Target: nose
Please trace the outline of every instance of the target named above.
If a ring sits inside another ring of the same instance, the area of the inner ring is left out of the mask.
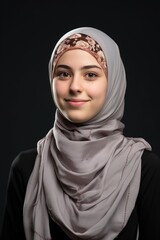
[[[82,80],[79,75],[74,75],[71,80],[70,87],[70,91],[73,92],[81,92],[82,90]]]

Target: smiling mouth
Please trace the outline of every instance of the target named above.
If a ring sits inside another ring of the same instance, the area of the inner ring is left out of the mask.
[[[78,99],[80,100],[76,99],[66,99],[66,102],[71,106],[75,106],[75,107],[84,105],[85,103],[89,101],[90,100],[84,100]]]

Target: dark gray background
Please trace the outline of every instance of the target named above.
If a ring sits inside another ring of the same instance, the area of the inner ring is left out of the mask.
[[[79,2],[69,1],[46,1],[40,2],[26,1],[1,1],[1,24],[0,28],[1,54],[0,105],[0,112],[1,126],[0,137],[1,141],[0,186],[0,225],[1,222],[8,176],[11,163],[17,154],[21,151],[36,146],[37,141],[46,134],[53,124],[55,110],[50,90],[48,74],[48,62],[55,43],[65,32],[75,27],[88,26],[96,27],[108,33],[118,44],[120,48],[122,58],[126,68],[128,84],[127,86],[125,115],[123,120],[125,124],[125,134],[129,136],[143,137],[150,142],[155,152],[160,155],[160,113],[160,93],[159,84],[160,80],[159,35],[160,26],[159,21],[160,12],[159,8],[152,3],[152,5],[140,4],[132,4],[130,1],[130,7],[120,1],[117,4],[114,0],[109,6],[106,0],[105,6],[91,1]]]

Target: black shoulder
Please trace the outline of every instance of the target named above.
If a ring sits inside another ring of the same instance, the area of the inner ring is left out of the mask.
[[[160,167],[160,158],[155,152],[147,150],[144,150],[143,154],[142,155],[142,161],[144,165],[147,164],[156,165],[154,166]]]
[[[30,149],[22,151],[16,156],[11,165],[11,170],[13,174],[15,172],[20,174],[23,178],[24,182],[28,183],[27,182],[34,166],[35,161],[36,159],[37,153],[37,149],[35,148],[31,149]]]
[[[20,152],[13,161],[12,163],[13,167],[15,166],[19,166],[30,163],[34,162],[34,160],[37,154],[37,152],[36,148],[31,148],[33,149],[28,149]]]
[[[142,157],[142,176],[145,177],[150,175],[151,178],[151,176],[153,177],[160,181],[160,159],[159,154],[158,156],[155,152],[147,150],[144,150]]]
[[[26,190],[27,183],[31,173],[34,166],[35,161],[37,153],[36,149],[29,149],[31,150],[26,150],[19,153],[13,160],[11,165],[9,174],[8,183],[5,202],[5,206],[3,210],[2,223],[2,228],[0,239],[25,239],[23,225],[23,206]]]

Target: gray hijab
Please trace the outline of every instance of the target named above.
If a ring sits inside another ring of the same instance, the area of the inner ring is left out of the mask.
[[[143,138],[128,138],[123,135],[124,124],[121,121],[124,110],[124,102],[126,87],[126,77],[118,46],[110,37],[100,30],[90,27],[82,27],[70,31],[66,34],[58,41],[53,51],[49,64],[49,71],[50,81],[52,81],[52,68],[54,59],[55,51],[61,42],[72,34],[83,33],[89,36],[98,42],[101,47],[106,58],[108,70],[108,86],[105,104],[99,113],[92,119],[85,123],[77,125],[67,120],[57,108],[53,128],[49,130],[46,136],[37,143],[37,150],[38,152],[34,168],[29,180],[26,192],[23,215],[24,221],[24,227],[27,240],[51,239],[49,224],[49,215],[54,222],[58,224],[65,233],[72,239],[113,240],[122,230],[125,226],[135,205],[140,185],[141,167],[141,159],[144,149],[152,150],[150,146]]]

